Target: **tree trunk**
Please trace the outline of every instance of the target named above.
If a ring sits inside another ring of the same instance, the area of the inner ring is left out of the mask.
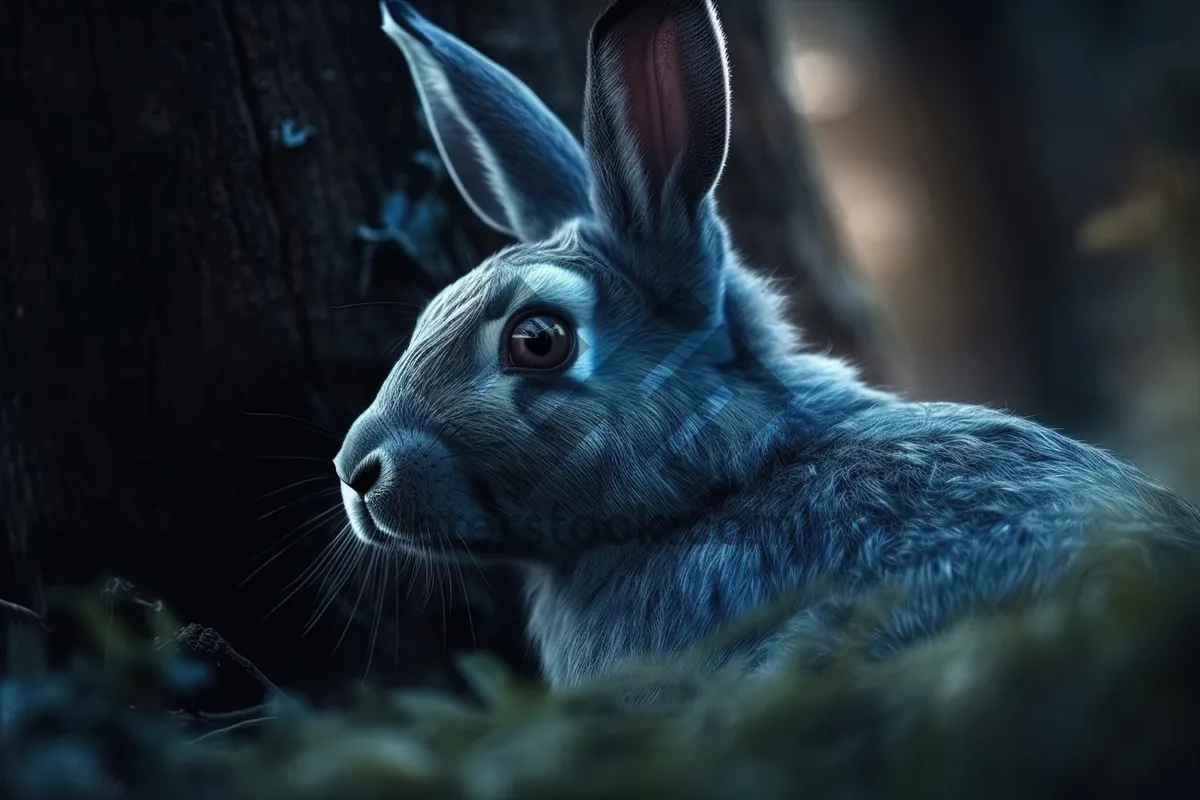
[[[376,4],[316,0],[11,0],[0,6],[0,51],[5,57],[0,98],[0,203],[7,233],[0,248],[0,506],[12,568],[0,597],[40,608],[42,581],[77,580],[111,569],[166,598],[181,618],[212,625],[269,674],[286,681],[291,663],[319,663],[338,633],[316,645],[298,642],[299,619],[263,627],[258,618],[275,604],[268,594],[292,579],[337,528],[331,521],[244,589],[238,587],[258,552],[338,501],[330,464],[340,433],[373,395],[391,362],[384,348],[408,334],[419,302],[502,240],[475,220],[450,185],[413,155],[430,147],[402,56],[380,31]],[[740,246],[753,260],[790,280],[812,342],[870,358],[869,318],[837,251],[811,161],[772,70],[760,5],[725,4],[738,93],[734,151],[720,192]],[[434,19],[512,68],[578,131],[585,31],[600,3],[531,0],[485,3],[419,3]],[[447,628],[436,610],[408,623],[424,597],[419,574],[411,613],[399,623],[395,680],[419,680],[423,652],[479,644],[521,660],[520,610],[510,583],[488,575],[497,599],[457,611]],[[441,201],[447,206],[441,225],[398,233],[400,205]],[[261,503],[256,497],[299,478],[309,481]],[[303,599],[285,604],[283,614],[308,613]],[[361,652],[353,652],[342,668],[361,671]],[[296,505],[260,521],[255,518],[289,501]],[[387,300],[392,308],[339,306]]]

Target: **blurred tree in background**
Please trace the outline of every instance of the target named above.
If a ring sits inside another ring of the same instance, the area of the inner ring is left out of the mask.
[[[1200,216],[1182,188],[1195,173],[1197,99],[1192,78],[1200,64],[1200,5],[1180,0],[1082,2],[1034,0],[961,4],[921,0],[830,3],[777,1],[793,45],[789,64],[848,240],[892,320],[904,354],[897,362],[901,386],[915,396],[986,403],[1012,409],[1079,437],[1117,449],[1191,496],[1200,496],[1200,360],[1195,343],[1196,296],[1171,277],[1195,273],[1195,256],[1184,256],[1187,246],[1162,246],[1166,228],[1146,232],[1141,245],[1098,252],[1080,245],[1076,233],[1099,209],[1119,204],[1133,175],[1152,175],[1176,231],[1200,228]]]
[[[380,31],[377,3],[328,0],[10,0],[0,6],[0,212],[6,234],[0,246],[0,514],[6,550],[0,596],[40,610],[45,585],[119,574],[187,620],[215,628],[275,681],[313,692],[366,672],[385,681],[445,683],[448,653],[479,645],[529,668],[514,577],[502,571],[438,575],[416,565],[381,585],[349,586],[323,611],[322,550],[342,525],[331,459],[348,424],[372,398],[426,299],[506,241],[474,219],[441,169],[401,54]],[[1163,292],[1148,287],[1130,299],[1144,256],[1107,266],[1077,252],[1076,229],[1096,209],[1119,202],[1131,143],[1153,137],[1129,121],[1148,119],[1164,70],[1197,49],[1197,9],[1175,0],[950,4],[921,0],[827,3],[780,0],[719,0],[734,69],[734,141],[719,196],[744,255],[786,283],[812,346],[852,357],[875,379],[920,396],[994,403],[1133,452],[1134,395],[1157,381],[1130,368],[1153,362],[1178,375],[1180,358],[1140,337],[1144,317],[1159,318]],[[604,0],[427,0],[419,9],[517,74],[578,132],[586,31]]]

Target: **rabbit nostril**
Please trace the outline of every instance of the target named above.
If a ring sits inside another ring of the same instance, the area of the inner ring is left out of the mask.
[[[375,485],[381,473],[381,464],[379,458],[375,456],[368,456],[356,468],[348,484],[356,494],[362,497]]]

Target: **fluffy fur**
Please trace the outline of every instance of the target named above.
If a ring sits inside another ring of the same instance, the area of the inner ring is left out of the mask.
[[[590,36],[583,147],[517,78],[399,2],[384,2],[384,28],[408,59],[439,147],[460,190],[484,220],[522,241],[492,256],[433,300],[377,397],[352,427],[335,462],[342,480],[361,489],[343,493],[355,534],[371,543],[437,558],[488,558],[519,563],[528,573],[530,630],[553,686],[570,687],[635,659],[673,658],[753,607],[827,580],[825,600],[799,604],[788,623],[732,644],[725,653],[762,670],[803,642],[817,655],[835,641],[850,600],[864,590],[895,582],[906,597],[880,624],[873,640],[880,655],[937,631],[963,613],[1051,587],[1103,524],[1133,524],[1172,541],[1192,539],[1200,528],[1200,512],[1119,458],[1009,414],[970,405],[911,403],[864,385],[846,363],[802,351],[774,287],[740,263],[712,197],[729,147],[729,72],[719,23],[709,0],[617,0],[597,21]],[[578,357],[565,370],[549,374],[506,373],[497,358],[506,321],[529,308],[548,308],[569,321],[579,336]]]

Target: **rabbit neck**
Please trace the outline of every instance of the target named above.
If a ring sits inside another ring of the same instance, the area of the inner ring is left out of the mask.
[[[564,565],[528,567],[529,633],[540,651],[545,675],[554,687],[565,688],[612,671],[631,659],[669,657],[689,649],[735,618],[807,582],[812,565],[796,547],[801,522],[791,502],[781,505],[781,498],[796,499],[795,475],[786,475],[812,443],[865,409],[902,402],[895,395],[868,387],[848,364],[821,354],[796,352],[778,298],[766,282],[734,260],[727,267],[725,314],[734,347],[751,354],[786,392],[789,401],[781,412],[747,414],[729,420],[702,464],[707,486],[693,481],[680,508],[663,509],[672,518],[638,531],[636,540],[594,547]],[[753,421],[761,417],[773,420],[760,430]],[[749,378],[745,388],[754,389],[759,378]]]
[[[803,569],[786,550],[785,537],[743,536],[739,544],[710,536],[682,537],[663,545],[618,545],[592,551],[568,573],[533,568],[529,574],[530,632],[539,649],[547,679],[555,688],[566,688],[611,672],[632,659],[654,659],[679,654],[704,640],[723,625],[804,582]]]
[[[565,566],[527,566],[527,593],[530,613],[529,632],[541,654],[545,676],[554,688],[567,688],[611,672],[630,660],[670,658],[690,649],[733,620],[810,581],[812,565],[795,545],[801,523],[791,508],[777,507],[789,466],[801,460],[811,432],[835,423],[798,413],[774,446],[761,457],[757,474],[741,477],[739,491],[723,490],[717,500],[639,540],[594,547]],[[844,410],[855,406],[844,397],[836,404]],[[877,396],[866,390],[864,400],[874,402]]]

